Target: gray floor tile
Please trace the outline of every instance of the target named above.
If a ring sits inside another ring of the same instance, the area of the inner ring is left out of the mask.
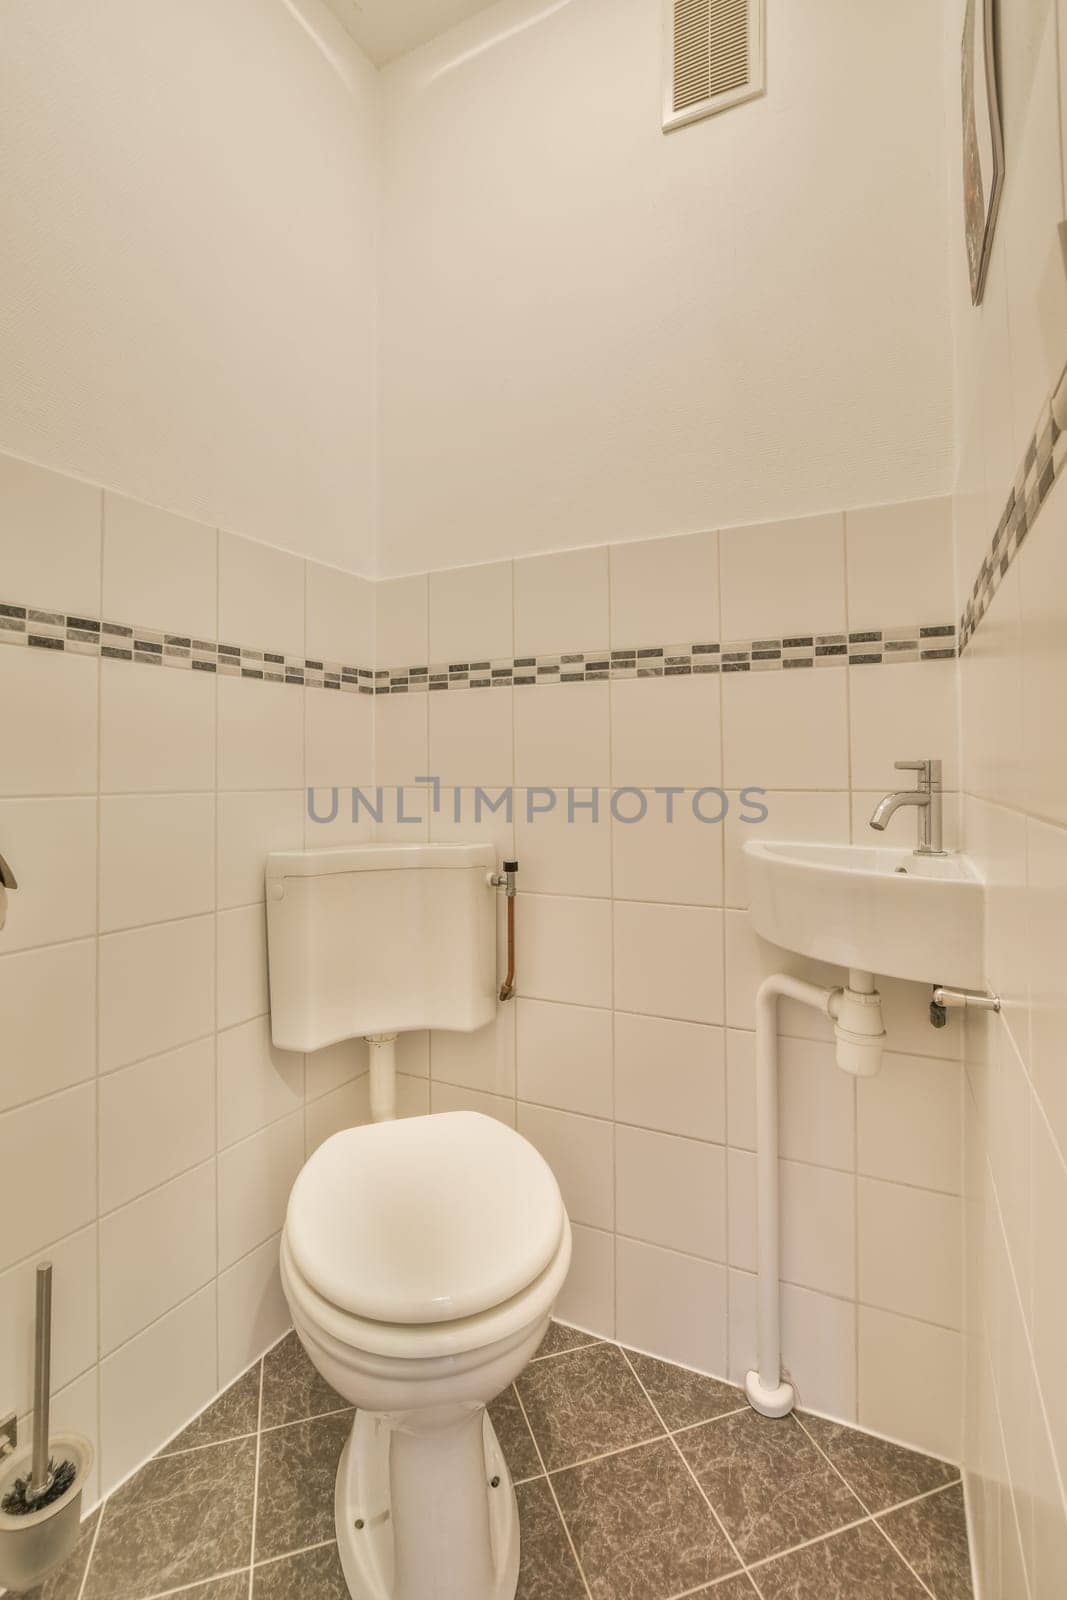
[[[98,1509],[83,1521],[74,1551],[43,1583],[24,1593],[23,1600],[77,1600],[91,1549],[99,1513]]]
[[[804,1427],[831,1459],[870,1512],[877,1512],[958,1480],[958,1469],[938,1459],[884,1441],[841,1424],[803,1413],[800,1419]]]
[[[841,1527],[865,1515],[862,1506],[792,1417],[768,1420],[749,1409],[676,1435],[680,1447],[746,1562],[758,1560]]]
[[[537,1359],[598,1342],[591,1336],[569,1327],[564,1324],[552,1321],[546,1334],[533,1359]]]
[[[752,1581],[742,1572],[715,1584],[699,1592],[700,1600],[759,1600],[758,1593]]]
[[[542,1479],[520,1486],[517,1490],[521,1537],[520,1569],[516,1600],[586,1600],[586,1592],[546,1479]]]
[[[180,1591],[180,1600],[248,1600],[250,1581],[248,1571],[217,1579]]]
[[[928,1600],[922,1587],[872,1523],[865,1523],[754,1569],[763,1600]]]
[[[160,1456],[253,1434],[258,1430],[260,1369],[258,1364],[222,1393],[217,1400],[159,1452]]]
[[[628,1351],[628,1357],[651,1400],[670,1431],[713,1419],[739,1409],[746,1404],[743,1392],[734,1386],[651,1357]]]
[[[338,1556],[336,1544],[331,1544],[303,1552],[256,1568],[254,1591],[256,1600],[351,1600]]]
[[[138,1600],[184,1584],[189,1585],[245,1565],[250,1558],[256,1443],[252,1438],[152,1460],[108,1500],[84,1590],[84,1600]]]
[[[595,1344],[529,1365],[516,1384],[544,1461],[549,1471],[656,1437],[663,1430],[619,1348],[608,1344]]]
[[[515,1392],[513,1385],[489,1405],[489,1413],[514,1483],[541,1475],[542,1470],[530,1431]]]
[[[594,1600],[661,1600],[693,1589],[738,1568],[738,1561],[672,1442],[662,1440],[554,1474],[552,1484]]]
[[[907,1560],[939,1600],[973,1600],[966,1517],[962,1487],[957,1485],[879,1518],[879,1522]]]
[[[334,1535],[334,1488],[339,1457],[352,1427],[352,1411],[275,1429],[261,1434],[255,1555],[256,1563],[329,1541]]]
[[[299,1421],[345,1408],[348,1404],[320,1375],[304,1351],[295,1333],[291,1333],[264,1356],[263,1368],[262,1427],[267,1428],[284,1423]]]

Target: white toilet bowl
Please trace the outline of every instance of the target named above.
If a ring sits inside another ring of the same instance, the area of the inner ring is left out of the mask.
[[[513,1600],[518,1576],[519,1537],[514,1489],[485,1407],[521,1373],[543,1336],[571,1259],[570,1227],[555,1178],[534,1148],[506,1126],[479,1114],[462,1112],[376,1124],[336,1134],[311,1157],[293,1187],[282,1244],[282,1280],[297,1333],[317,1370],[358,1412],[339,1467],[335,1503],[339,1552],[348,1587],[356,1600]]]

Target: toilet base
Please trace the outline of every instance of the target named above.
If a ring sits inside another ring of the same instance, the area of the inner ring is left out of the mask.
[[[395,1433],[395,1419],[359,1410],[338,1466],[335,1496],[335,1517],[340,1562],[352,1600],[460,1600],[514,1600],[518,1578],[520,1537],[515,1489],[487,1410],[481,1410],[481,1440],[473,1439],[486,1506],[463,1504],[461,1471],[440,1470],[434,1497],[441,1501],[442,1520],[450,1532],[439,1552],[421,1548],[411,1561],[397,1560],[392,1499],[394,1475],[390,1459]],[[432,1574],[419,1581],[419,1593],[402,1594],[397,1586],[397,1566]],[[468,1537],[483,1546],[488,1526],[488,1550],[449,1552],[450,1541],[462,1537],[461,1524],[469,1523]],[[414,1526],[400,1531],[398,1536],[426,1540],[428,1520],[417,1506],[410,1520]],[[429,1460],[424,1470],[434,1475],[438,1463]]]

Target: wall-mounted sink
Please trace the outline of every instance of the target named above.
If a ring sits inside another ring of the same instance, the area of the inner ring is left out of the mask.
[[[744,844],[752,923],[760,936],[781,947],[837,965],[887,977],[974,988],[983,987],[983,885],[965,856],[923,856],[899,849],[758,840]]]

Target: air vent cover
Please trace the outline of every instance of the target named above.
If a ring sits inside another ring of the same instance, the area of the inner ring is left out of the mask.
[[[764,51],[764,0],[665,0],[666,48],[663,127],[670,129],[713,114],[763,93],[765,82]]]

